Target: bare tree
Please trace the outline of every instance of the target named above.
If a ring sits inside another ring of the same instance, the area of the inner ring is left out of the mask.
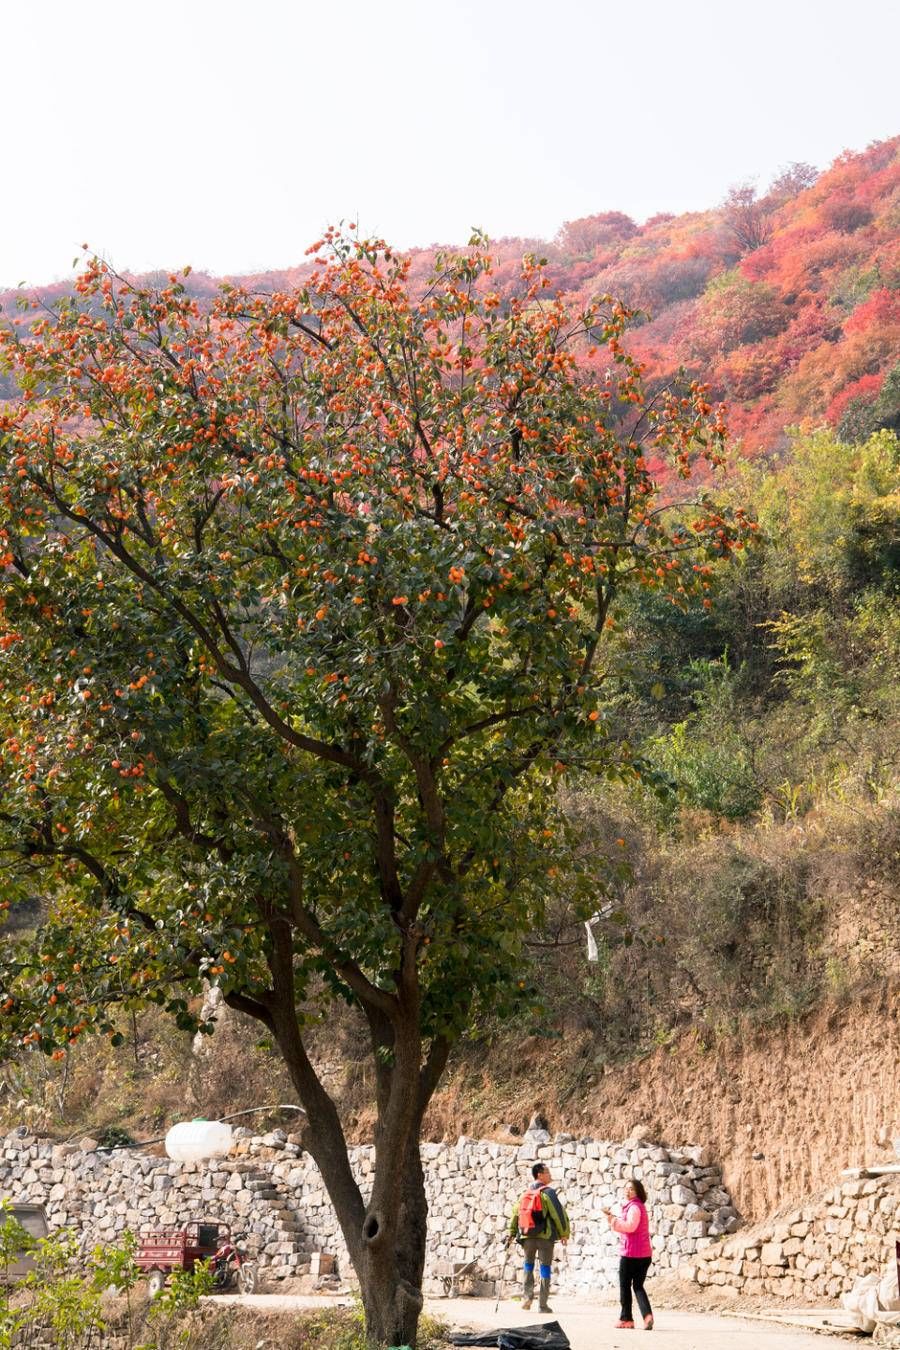
[[[814,185],[819,176],[819,171],[813,165],[800,161],[795,161],[787,165],[771,183],[766,198],[775,207],[779,207]]]
[[[726,225],[740,246],[742,254],[751,252],[765,244],[771,236],[773,227],[771,217],[774,208],[768,198],[759,198],[754,182],[749,181],[731,186],[723,203]]]

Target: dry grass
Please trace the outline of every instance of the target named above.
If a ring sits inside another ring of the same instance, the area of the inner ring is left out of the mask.
[[[185,1321],[184,1330],[188,1339],[178,1343],[186,1350],[372,1350],[366,1338],[361,1311],[354,1309],[332,1309],[295,1314],[280,1312],[268,1313],[242,1308],[217,1309],[208,1306]],[[436,1350],[445,1344],[442,1324],[427,1316],[422,1318],[419,1325],[418,1350]]]

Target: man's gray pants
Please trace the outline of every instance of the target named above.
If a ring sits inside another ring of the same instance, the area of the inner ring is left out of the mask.
[[[526,1237],[523,1242],[524,1269],[525,1273],[524,1286],[524,1296],[526,1300],[532,1299],[534,1294],[534,1277],[536,1258],[540,1271],[540,1284],[539,1307],[543,1310],[548,1302],[555,1239]]]

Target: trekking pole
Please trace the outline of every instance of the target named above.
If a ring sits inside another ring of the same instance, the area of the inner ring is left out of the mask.
[[[497,1297],[494,1308],[494,1315],[497,1315],[502,1297],[505,1275],[508,1264],[511,1248],[511,1244],[506,1246],[498,1286]]]

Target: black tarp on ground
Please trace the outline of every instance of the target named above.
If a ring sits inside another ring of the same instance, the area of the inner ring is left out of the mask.
[[[495,1347],[499,1350],[571,1350],[570,1341],[557,1321],[515,1328],[503,1328],[489,1331],[468,1333],[452,1333],[448,1338],[451,1344],[458,1346]]]

